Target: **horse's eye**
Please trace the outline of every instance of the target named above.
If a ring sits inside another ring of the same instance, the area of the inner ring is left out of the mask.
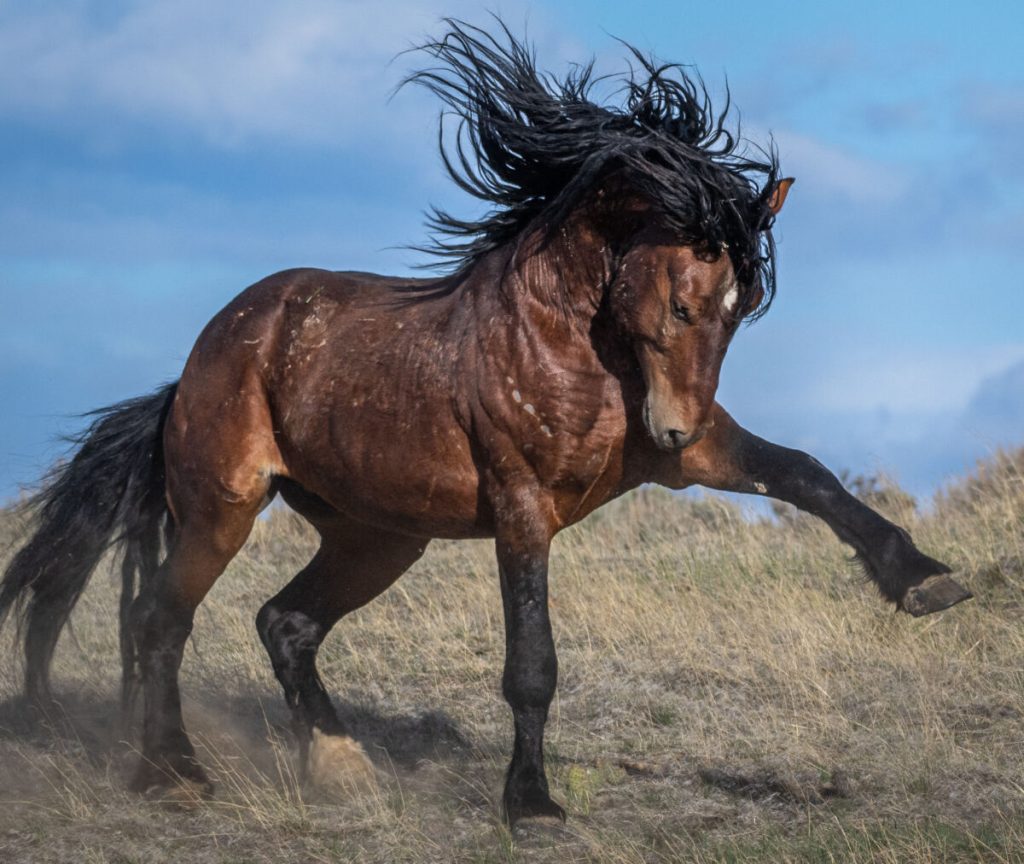
[[[671,310],[675,318],[686,323],[690,323],[691,319],[689,309],[684,305],[674,298],[671,301]]]

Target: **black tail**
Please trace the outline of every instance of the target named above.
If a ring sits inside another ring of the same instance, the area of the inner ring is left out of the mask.
[[[114,545],[124,554],[120,618],[122,658],[127,682],[134,667],[134,646],[126,627],[128,610],[136,592],[136,573],[144,580],[157,569],[161,535],[167,517],[162,441],[162,432],[177,386],[175,382],[151,394],[91,412],[97,418],[73,442],[78,448],[71,460],[52,469],[42,489],[25,505],[35,516],[35,532],[9,563],[0,582],[0,624],[13,609],[24,638],[26,695],[33,704],[50,704],[49,667],[59,635],[102,555]]]

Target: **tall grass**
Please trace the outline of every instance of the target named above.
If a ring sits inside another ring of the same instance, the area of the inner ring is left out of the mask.
[[[12,660],[0,674],[0,860],[401,861],[801,862],[1024,861],[1024,450],[997,456],[942,492],[923,516],[906,494],[888,482],[850,481],[860,494],[908,528],[922,549],[961,568],[977,600],[923,620],[892,613],[849,560],[849,554],[818,521],[785,509],[766,520],[718,498],[689,499],[646,488],[605,508],[555,541],[550,600],[560,662],[560,684],[549,722],[548,759],[553,792],[570,811],[567,828],[508,832],[497,817],[497,802],[511,743],[510,715],[499,694],[503,633],[493,553],[489,542],[435,543],[422,561],[381,598],[343,621],[323,646],[320,667],[346,718],[385,778],[379,794],[346,800],[298,782],[285,709],[252,622],[257,608],[304,564],[315,548],[314,535],[294,514],[278,509],[256,525],[250,541],[201,607],[182,677],[187,722],[219,787],[216,801],[186,810],[137,799],[123,791],[135,747],[118,732],[115,580],[99,573],[84,597],[58,652],[54,682],[69,714],[68,727],[40,736],[19,712],[17,666]],[[26,527],[11,511],[0,516],[0,555],[9,554]]]

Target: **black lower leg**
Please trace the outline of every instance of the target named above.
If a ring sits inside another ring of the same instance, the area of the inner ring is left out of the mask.
[[[126,738],[137,695],[141,686],[136,629],[133,622],[133,609],[136,597],[143,593],[152,593],[152,580],[159,567],[161,525],[151,526],[137,541],[128,544],[122,563],[122,583],[119,610],[119,634],[122,665],[122,728]]]
[[[25,648],[26,666],[25,692],[29,706],[43,717],[56,718],[60,716],[60,710],[51,692],[49,678],[49,669],[55,647],[64,622],[60,616],[51,614],[48,609],[30,609],[24,644]]]
[[[551,800],[543,762],[543,737],[548,711],[557,683],[557,661],[547,608],[547,575],[546,556],[531,557],[499,552],[499,559],[506,628],[506,657],[503,678],[503,693],[513,711],[515,738],[512,758],[507,774],[503,798],[504,816],[511,825],[523,817],[547,816],[565,819],[565,811]]]
[[[919,551],[905,530],[887,520],[849,493],[835,476],[814,458],[803,452],[775,445],[748,434],[741,449],[740,458],[752,490],[785,501],[824,520],[841,540],[851,545],[883,595],[893,602],[900,603],[910,587],[917,585],[930,575],[950,572],[950,568]]]
[[[271,659],[275,674],[282,686],[286,701],[291,710],[293,729],[299,746],[301,771],[306,770],[309,745],[314,726],[327,734],[345,734],[345,730],[335,711],[316,669],[317,651],[329,628],[302,611],[291,609],[281,611],[278,598],[274,598],[262,607],[257,617],[257,628],[261,639]]]
[[[264,605],[257,616],[256,625],[291,710],[293,727],[300,750],[301,771],[307,771],[309,746],[314,728],[328,735],[344,735],[349,733],[339,718],[317,671],[316,662],[319,647],[330,630],[343,616],[365,604],[394,582],[424,551],[426,541],[377,530],[363,524],[351,522],[335,514],[332,520],[319,522],[317,526],[322,538],[321,547],[310,563],[287,585]],[[300,498],[296,503],[303,505],[309,502]]]
[[[202,767],[196,759],[194,748],[184,728],[178,684],[178,676],[185,644],[191,631],[194,611],[164,597],[144,596],[138,599],[131,615],[139,649],[139,662],[144,692],[143,746],[142,761],[132,786],[137,792],[169,785],[179,779],[186,779],[202,785],[204,793],[212,791],[212,785]]]

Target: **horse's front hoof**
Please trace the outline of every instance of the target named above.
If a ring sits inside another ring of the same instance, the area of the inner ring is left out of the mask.
[[[907,590],[901,603],[901,607],[914,617],[918,617],[943,610],[973,597],[972,593],[946,574],[938,574],[929,577],[919,584]]]
[[[506,789],[503,801],[503,815],[510,828],[527,819],[550,821],[564,824],[566,820],[566,813],[564,809],[552,800],[547,792],[537,787],[513,793]]]

